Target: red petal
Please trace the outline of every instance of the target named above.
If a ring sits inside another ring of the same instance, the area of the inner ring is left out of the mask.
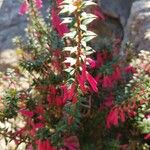
[[[57,6],[60,6],[60,3],[64,0],[56,0]]]
[[[145,141],[146,140],[150,139],[150,133],[145,136],[144,137]]]
[[[111,77],[110,76],[106,76],[103,78],[102,87],[106,88],[110,88],[114,85],[112,85]]]
[[[72,137],[68,137],[64,139],[64,146],[68,148],[68,150],[76,150],[80,148],[79,141],[77,137],[75,136],[70,136]]]
[[[71,87],[68,92],[68,99],[72,99],[74,95],[75,89],[75,84],[72,84]]]
[[[90,75],[87,71],[86,73],[86,77],[93,90],[93,91],[98,92],[97,83],[97,81],[92,77],[94,76]]]
[[[22,109],[18,111],[20,112],[20,113],[25,116],[32,118],[33,114],[33,112],[28,110]]]
[[[94,15],[95,15],[100,19],[105,20],[105,18],[100,8],[98,7],[93,7],[92,11]]]
[[[59,106],[63,106],[64,105],[62,96],[56,96],[55,101],[56,101],[56,105]]]
[[[65,85],[61,86],[61,87],[63,94],[63,103],[67,103],[66,102],[68,98],[68,92],[67,94],[68,90],[67,92],[67,87],[68,86]]]
[[[99,51],[97,54],[97,60],[96,65],[98,68],[102,66],[103,64],[103,60],[102,55]]]
[[[73,103],[76,103],[77,101],[77,94],[75,94],[72,100]]]
[[[111,125],[117,126],[118,124],[118,110],[117,109],[113,109],[108,115],[106,121],[106,127],[109,128],[111,127]]]
[[[81,90],[84,94],[85,93],[87,92],[87,89],[86,89],[84,84],[86,83],[82,80],[81,75],[77,75],[77,79]]]
[[[112,75],[112,79],[117,81],[118,80],[122,79],[121,78],[121,73],[120,68],[117,67],[113,73]]]
[[[87,93],[85,92],[87,91],[85,87],[86,77],[86,66],[84,63],[82,66],[82,71],[81,75],[77,75],[77,79],[79,83],[81,89],[83,93]]]
[[[125,69],[124,69],[126,73],[136,73],[136,69],[133,67],[129,65],[130,66],[125,67]]]
[[[45,150],[45,148],[43,142],[40,140],[37,141],[38,149],[39,150]]]
[[[93,59],[89,58],[86,59],[90,66],[90,68],[95,68],[96,67],[96,63]]]
[[[43,4],[42,0],[35,0],[36,6],[38,9],[41,9],[43,5]]]
[[[54,148],[49,140],[46,140],[45,143],[46,147],[45,145],[46,149],[47,150],[55,150],[55,148]]]
[[[120,111],[119,115],[120,113],[120,118],[122,122],[125,122],[125,115],[123,111],[124,110],[120,110]]]
[[[106,107],[110,107],[114,104],[113,103],[114,98],[112,94],[111,94],[104,100],[104,104]]]
[[[36,123],[34,126],[36,129],[39,128],[37,129],[42,128],[45,126],[41,123]]]
[[[28,5],[27,1],[24,1],[20,7],[19,12],[20,15],[24,15],[27,11],[28,9]]]
[[[86,64],[83,64],[82,67],[82,71],[81,78],[84,83],[86,80]]]
[[[54,29],[55,27],[61,37],[63,37],[65,33],[68,33],[69,31],[69,30],[66,25],[61,23],[61,20],[57,13],[53,8],[51,12],[52,16],[52,24],[54,27]]]

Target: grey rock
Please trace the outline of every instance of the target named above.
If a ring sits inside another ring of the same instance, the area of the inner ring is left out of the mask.
[[[2,51],[6,49],[13,49],[14,47],[12,41],[13,38],[17,36],[23,36],[21,37],[25,38],[25,34],[24,29],[26,28],[27,20],[26,15],[22,16],[19,15],[19,9],[22,1],[18,0],[0,0],[0,51]],[[48,2],[47,0],[43,0],[44,7],[43,8],[44,16],[46,16],[46,11]]]
[[[19,35],[24,35],[24,31],[26,20],[27,19],[23,16],[20,16],[18,13],[18,12],[20,5],[19,1],[17,0],[0,0],[1,1],[0,6],[0,51],[7,49],[9,49],[14,48],[12,42],[12,38]]]
[[[125,47],[125,45],[127,42],[131,42],[135,48],[135,49],[137,52],[143,49],[146,50],[150,50],[150,0],[142,0],[134,2],[131,9],[131,13],[128,20],[127,24],[125,28],[125,33],[123,43],[123,47]]]
[[[98,4],[101,8],[103,12],[109,16],[114,18],[118,18],[123,26],[125,26],[130,13],[130,9],[133,2],[134,1],[136,0],[98,0]]]

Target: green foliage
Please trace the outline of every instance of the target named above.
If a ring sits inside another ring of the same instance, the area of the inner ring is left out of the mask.
[[[19,100],[19,95],[16,90],[17,89],[9,89],[6,93],[5,97],[3,98],[5,103],[4,105],[5,105],[4,113],[5,117],[9,119],[9,118],[13,118],[17,116],[19,108],[18,108],[17,104],[20,99]]]

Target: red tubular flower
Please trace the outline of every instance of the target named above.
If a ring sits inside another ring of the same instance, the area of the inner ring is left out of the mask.
[[[39,140],[36,142],[38,146],[38,150],[55,150],[55,149],[52,145],[49,140],[43,140],[45,141]]]
[[[104,101],[104,105],[107,107],[111,107],[113,104],[114,98],[112,94],[110,94]]]
[[[148,119],[150,119],[150,114],[147,114],[144,116]]]
[[[52,105],[53,99],[52,97],[51,94],[48,94],[47,96],[47,100],[50,106],[51,103]]]
[[[81,89],[83,93],[86,93],[87,91],[86,86],[85,88],[86,76],[86,66],[84,63],[82,66],[82,71],[81,75],[77,75],[77,79],[79,83]]]
[[[87,91],[86,87],[85,86],[85,78],[83,81],[83,77],[82,79],[81,75],[77,75],[77,79],[81,90],[82,90],[83,93],[86,93]]]
[[[27,150],[33,150],[33,148],[31,144],[27,147]]]
[[[103,50],[102,55],[103,60],[106,61],[108,58],[108,54],[107,50]]]
[[[86,73],[86,77],[93,90],[93,91],[98,92],[97,83],[97,81],[92,77],[94,76],[90,75],[87,71]]]
[[[42,105],[37,105],[35,109],[36,111],[36,113],[43,114],[44,114],[45,111]]]
[[[117,126],[118,124],[118,109],[116,108],[117,109],[113,109],[108,115],[106,119],[106,127],[109,128],[111,127],[111,125]]]
[[[68,99],[68,90],[66,85],[62,85],[61,87],[62,93],[62,103],[65,104],[67,99]]]
[[[124,122],[125,122],[125,115],[122,109],[120,109],[119,113],[121,121]]]
[[[78,81],[81,89],[83,93],[86,93],[87,89],[85,87],[85,82],[88,81],[90,85],[91,86],[93,91],[98,92],[97,83],[97,82],[92,75],[87,72],[86,70],[86,66],[84,63],[82,66],[82,71],[81,75],[78,75],[77,78]]]
[[[93,8],[92,6],[92,13],[98,17],[98,19],[103,20],[105,20],[105,16],[103,14],[101,10],[98,6],[94,6]]]
[[[36,7],[39,9],[41,9],[43,5],[43,4],[42,0],[35,0]]]
[[[117,67],[113,73],[112,75],[112,79],[116,81],[120,80],[121,78],[121,71],[119,67]]]
[[[19,13],[20,15],[24,15],[28,10],[29,5],[27,1],[25,0],[22,4],[19,9]]]
[[[74,82],[71,86],[71,87],[68,91],[68,99],[72,99],[73,98],[75,93],[74,94],[75,90],[75,85]]]
[[[134,117],[137,113],[134,111],[129,109],[128,111],[127,109],[128,116],[130,117]]]
[[[150,133],[146,135],[144,137],[145,140],[150,140]]]
[[[130,66],[125,67],[125,69],[124,69],[126,73],[136,73],[136,69],[133,67],[129,65]]]
[[[111,76],[105,76],[103,79],[102,83],[102,87],[107,88],[112,88],[113,85],[111,80]]]
[[[22,115],[27,117],[32,118],[34,114],[32,113],[34,112],[24,109],[22,109],[18,111],[22,114]]]
[[[56,105],[59,106],[63,106],[64,105],[63,98],[62,96],[56,96],[55,101]]]
[[[84,81],[85,83],[86,79],[86,64],[83,64],[82,67],[82,72],[81,77],[82,81]]]
[[[18,136],[19,134],[19,136],[23,134],[26,130],[26,128],[24,127],[20,129],[15,132],[15,136]]]
[[[52,85],[50,87],[49,85],[48,95],[47,96],[47,100],[49,103],[50,104],[54,103],[54,99],[56,94],[57,94],[57,92],[56,88]]]
[[[99,52],[97,52],[97,56],[96,65],[97,68],[101,67],[103,64],[103,58],[101,53]]]
[[[37,141],[38,149],[38,150],[42,150],[43,147],[43,150],[45,150],[45,148],[42,141],[41,140]]]
[[[90,66],[90,68],[95,68],[96,67],[96,63],[93,59],[89,58],[86,59]]]
[[[60,72],[61,70],[61,65],[59,61],[57,60],[52,60],[51,65],[52,63],[52,68],[54,72]]]
[[[75,103],[77,102],[77,93],[75,93],[72,99],[72,102]]]
[[[64,24],[61,23],[61,20],[54,8],[51,10],[52,19],[52,23],[53,27],[57,30],[59,35],[61,36],[59,37],[63,37],[65,33],[68,33],[69,31],[68,27]]]
[[[70,136],[72,137],[68,137],[64,139],[64,146],[69,150],[76,150],[80,148],[79,141],[77,137],[75,136]]]
[[[60,5],[63,0],[56,0],[57,6],[61,6]]]
[[[45,126],[41,123],[36,123],[35,125],[34,123],[34,128],[39,129],[44,127]]]

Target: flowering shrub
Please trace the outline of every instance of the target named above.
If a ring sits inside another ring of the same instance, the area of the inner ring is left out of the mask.
[[[25,0],[20,8],[19,13],[21,15],[27,14],[29,23],[27,29],[28,41],[23,44],[20,39],[16,39],[20,59],[19,68],[15,71],[22,76],[27,77],[29,86],[25,88],[18,88],[19,79],[12,82],[14,86],[9,87],[6,91],[6,93],[2,98],[4,109],[2,113],[2,121],[14,118],[15,119],[19,116],[23,121],[22,127],[17,126],[12,130],[3,129],[2,134],[15,141],[17,147],[22,143],[26,143],[26,149],[51,150],[76,150],[80,149],[84,150],[99,149],[119,149],[119,143],[113,131],[111,136],[108,130],[112,125],[117,126],[119,121],[124,123],[130,115],[134,117],[137,106],[133,100],[126,108],[126,101],[122,103],[122,98],[127,99],[130,93],[124,94],[122,90],[126,82],[125,75],[131,76],[136,70],[130,66],[124,66],[124,62],[120,58],[119,54],[120,40],[116,38],[112,47],[93,50],[90,41],[97,36],[94,32],[90,31],[90,27],[93,20],[98,19],[104,19],[104,15],[97,11],[98,8],[94,2],[90,0],[63,0],[49,1],[48,18],[44,19],[41,12],[43,5],[42,0]],[[90,14],[89,10],[94,12]],[[150,135],[146,135],[146,139]]]
[[[119,121],[124,122],[126,121],[131,129],[129,129],[129,132],[131,132],[129,140],[134,146],[133,146],[136,150],[139,146],[141,150],[142,149],[149,149],[149,145],[146,141],[147,139],[147,142],[150,138],[150,131],[149,127],[150,127],[149,113],[150,87],[150,53],[147,51],[141,51],[138,58],[132,60],[131,65],[133,69],[134,66],[134,73],[132,78],[126,86],[124,95],[126,96],[126,100],[125,100],[120,104],[115,105],[111,110],[108,115],[107,118],[107,126],[109,129],[112,125],[117,126]],[[129,67],[128,68],[127,66],[126,71],[128,71]],[[133,143],[134,140],[134,145]]]

